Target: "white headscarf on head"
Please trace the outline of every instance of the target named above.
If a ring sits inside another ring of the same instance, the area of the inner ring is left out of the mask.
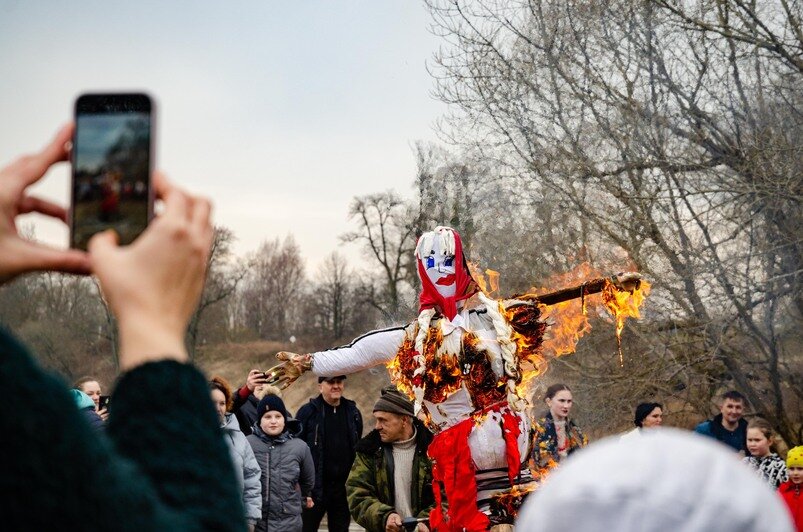
[[[738,459],[738,455],[714,440],[676,429],[657,428],[644,432],[643,437],[620,442],[618,437],[608,438],[579,451],[566,460],[526,502],[516,522],[516,530],[571,530],[581,532],[703,532],[793,532],[794,528],[780,498]]]

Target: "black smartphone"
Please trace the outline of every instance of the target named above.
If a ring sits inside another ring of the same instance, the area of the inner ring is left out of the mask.
[[[110,396],[106,395],[101,395],[99,398],[98,406],[98,410],[107,409],[110,401]]]
[[[95,234],[110,228],[116,230],[121,245],[132,243],[144,230],[153,216],[153,199],[152,175],[154,164],[154,103],[148,95],[140,93],[125,94],[83,94],[75,102],[75,130],[72,149],[72,168],[70,242],[72,248],[86,250],[89,239]]]

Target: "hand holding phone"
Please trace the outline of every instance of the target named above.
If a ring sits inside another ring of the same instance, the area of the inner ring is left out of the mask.
[[[120,244],[130,244],[144,231],[153,216],[153,189],[151,185],[154,160],[153,153],[153,104],[149,96],[142,94],[85,94],[78,98],[75,105],[75,129],[72,152],[72,174],[71,247],[86,251],[89,240],[94,234],[113,228],[118,235]]]
[[[122,371],[146,362],[167,359],[185,361],[188,357],[184,341],[187,327],[202,293],[214,234],[211,222],[211,203],[204,198],[193,196],[170,184],[164,176],[157,171],[154,176],[154,188],[164,203],[164,210],[134,243],[126,247],[119,247],[116,234],[108,231],[95,235],[89,243],[90,260],[108,305],[119,321],[119,364]]]
[[[27,189],[40,180],[51,166],[67,159],[66,145],[72,136],[73,128],[71,124],[62,128],[51,142],[39,152],[23,157],[0,169],[0,285],[11,280],[18,275],[33,271],[51,270],[65,272],[87,274],[91,268],[89,257],[84,253],[74,250],[57,250],[21,237],[17,230],[16,217],[25,213],[36,212],[67,222],[67,211],[62,207],[31,195]]]

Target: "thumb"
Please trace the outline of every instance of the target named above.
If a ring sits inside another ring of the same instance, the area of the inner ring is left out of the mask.
[[[119,238],[116,232],[112,229],[108,229],[108,230],[95,234],[90,240],[88,244],[88,250],[91,256],[101,256],[117,248],[119,244]]]

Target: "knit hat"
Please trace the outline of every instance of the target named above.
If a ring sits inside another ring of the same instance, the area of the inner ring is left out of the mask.
[[[383,389],[380,397],[374,406],[373,411],[379,411],[414,417],[414,406],[411,400],[393,386],[388,386]]]
[[[643,422],[646,417],[656,408],[661,408],[661,405],[658,403],[642,403],[637,406],[635,412],[634,424],[638,427],[642,427]]]
[[[267,411],[276,411],[281,414],[286,422],[289,415],[281,398],[276,395],[269,394],[263,397],[258,404],[257,409],[257,419],[260,420]]]
[[[323,382],[324,381],[330,381],[336,379],[344,380],[348,377],[345,375],[339,375],[335,376],[319,376],[318,378],[318,382],[319,384]]]
[[[786,460],[786,464],[787,468],[796,467],[803,467],[803,446],[796,446],[788,451]]]

